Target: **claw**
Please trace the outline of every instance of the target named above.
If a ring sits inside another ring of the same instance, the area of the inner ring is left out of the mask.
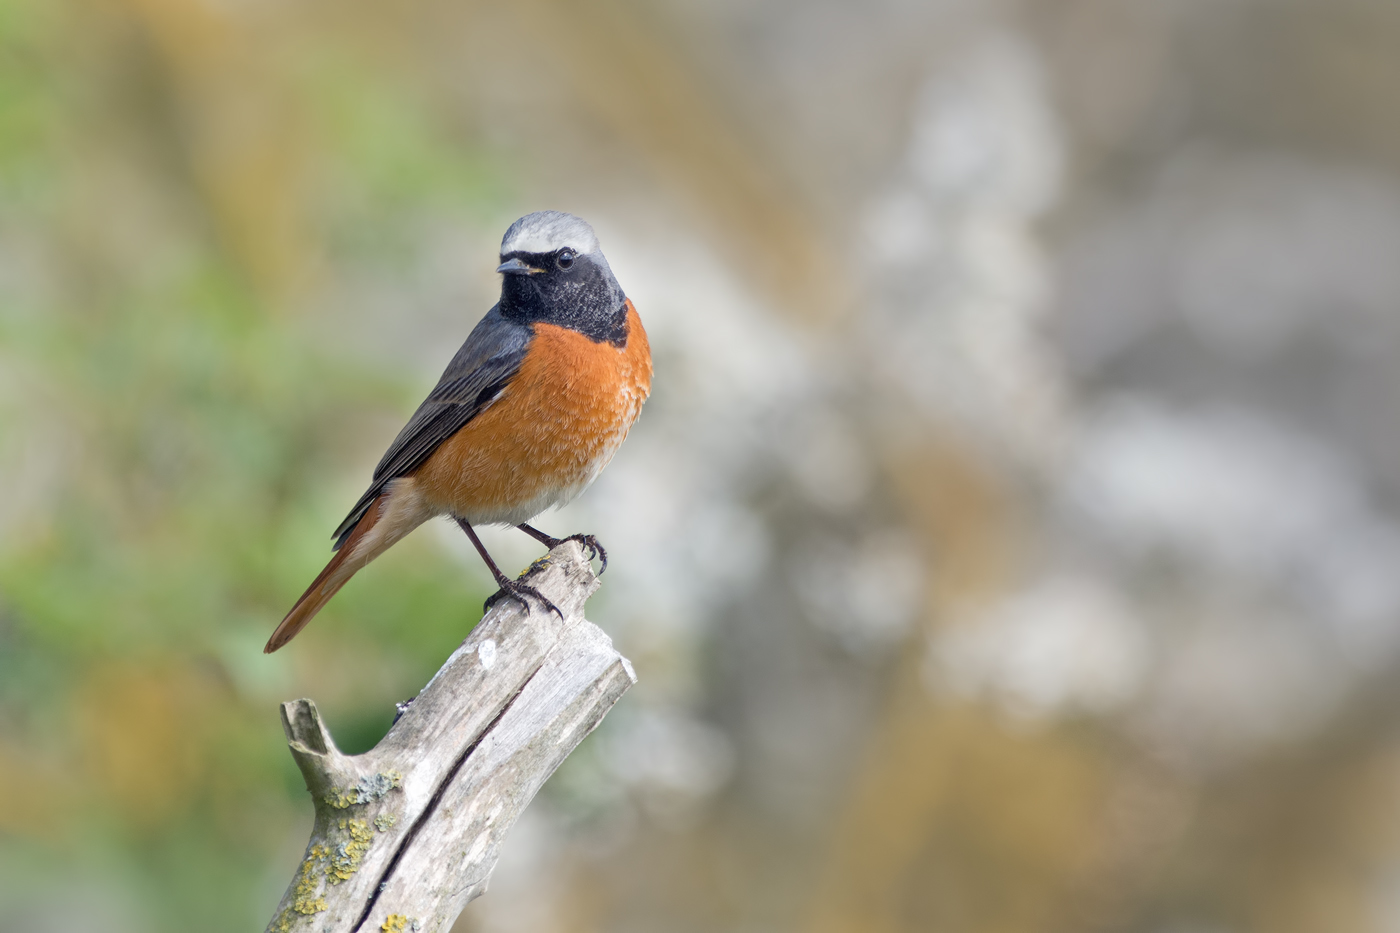
[[[542,543],[551,550],[565,541],[577,541],[587,550],[590,561],[597,559],[601,560],[600,576],[605,571],[608,563],[607,552],[595,536],[588,534],[576,534],[563,538],[555,538],[527,524],[522,524],[515,526]]]
[[[590,561],[598,558],[601,562],[599,575],[605,572],[608,564],[608,559],[606,550],[594,535],[588,534],[575,534],[561,540],[569,540],[578,541],[588,552]]]
[[[518,602],[528,614],[530,607],[525,597],[530,596],[536,598],[546,609],[555,613],[562,621],[565,617],[555,604],[532,586],[514,581],[504,581],[499,590],[485,601],[483,611],[489,611],[499,600],[508,598]]]

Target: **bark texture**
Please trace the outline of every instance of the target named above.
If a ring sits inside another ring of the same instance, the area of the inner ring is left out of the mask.
[[[584,603],[599,585],[578,543],[562,543],[530,568],[524,578],[559,606],[563,619],[532,601],[528,611],[513,601],[501,600],[479,623],[375,748],[354,757],[340,753],[311,700],[302,699],[282,704],[283,729],[315,803],[316,820],[306,853],[267,929],[273,933],[371,931],[445,933],[468,902],[485,891],[505,834],[544,782],[636,679],[630,663],[614,649],[609,637],[583,617]]]

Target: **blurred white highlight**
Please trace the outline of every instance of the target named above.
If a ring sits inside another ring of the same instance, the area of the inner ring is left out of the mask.
[[[926,681],[933,690],[950,690],[968,697],[985,696],[1002,701],[1012,713],[1029,717],[1078,713],[1110,714],[1132,699],[1140,689],[1147,669],[1149,646],[1145,626],[1110,586],[1090,577],[1065,576],[1048,579],[983,611],[973,618],[931,636],[924,671]]]

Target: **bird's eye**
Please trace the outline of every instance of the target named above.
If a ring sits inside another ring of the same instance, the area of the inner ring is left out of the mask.
[[[572,266],[576,257],[575,253],[571,250],[566,248],[559,253],[556,260],[559,268],[566,270]]]

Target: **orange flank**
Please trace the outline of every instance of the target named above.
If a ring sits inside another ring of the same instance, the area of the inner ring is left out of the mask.
[[[501,517],[518,511],[521,522],[557,501],[568,501],[591,482],[615,454],[636,419],[651,387],[652,367],[647,337],[630,299],[626,346],[594,341],[576,331],[548,323],[534,323],[535,335],[524,361],[500,397],[443,444],[414,475],[418,491],[433,508],[476,522],[503,521]]]

